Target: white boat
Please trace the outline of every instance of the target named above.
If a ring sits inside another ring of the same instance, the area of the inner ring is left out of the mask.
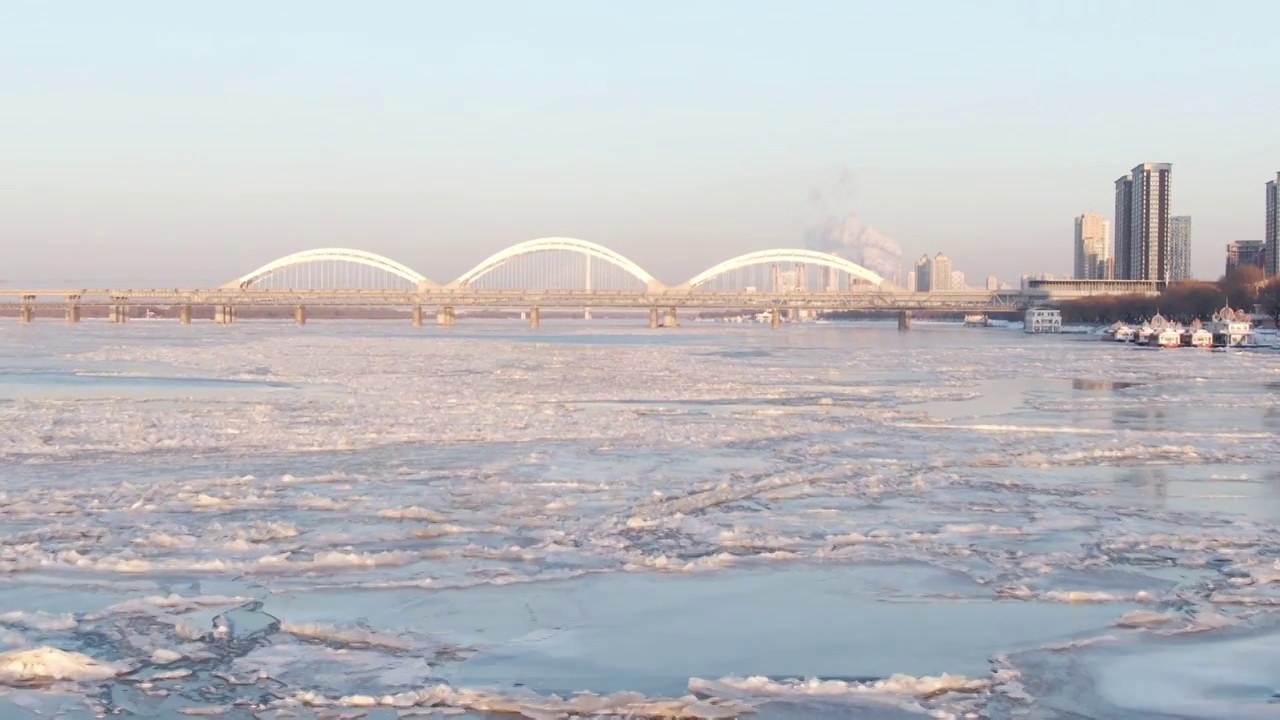
[[[1242,310],[1234,310],[1228,306],[1224,306],[1220,311],[1214,313],[1212,322],[1207,326],[1213,337],[1213,344],[1217,347],[1240,347],[1252,344],[1254,332],[1249,315]]]
[[[1131,342],[1135,339],[1136,330],[1132,327],[1123,324],[1115,330],[1114,340],[1117,342]]]
[[[1055,333],[1061,333],[1062,329],[1061,314],[1059,310],[1046,308],[1033,308],[1026,311],[1024,318],[1024,332],[1030,334]]]
[[[1149,345],[1151,338],[1158,332],[1149,324],[1144,322],[1135,332],[1132,341],[1140,345]]]
[[[1203,348],[1211,348],[1213,345],[1213,334],[1209,331],[1203,328],[1196,328],[1191,332],[1189,345],[1192,347]]]
[[[964,325],[968,327],[985,327],[989,325],[989,319],[987,315],[983,314],[968,314],[964,316]]]
[[[1172,327],[1167,327],[1156,334],[1152,344],[1162,348],[1174,348],[1182,346],[1182,334],[1179,329]]]

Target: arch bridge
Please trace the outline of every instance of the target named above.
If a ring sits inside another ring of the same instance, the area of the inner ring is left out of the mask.
[[[680,284],[667,286],[631,259],[602,245],[574,238],[548,237],[523,242],[494,253],[452,281],[440,283],[399,262],[371,252],[346,248],[324,248],[293,253],[272,261],[222,286],[226,290],[429,290],[439,288],[453,290],[537,290],[624,291],[658,293],[673,290],[788,292],[818,291],[835,292],[882,286],[887,282],[877,274],[837,255],[806,249],[772,249],[745,254],[720,263]]]
[[[542,309],[575,308],[590,314],[592,308],[648,309],[651,325],[675,325],[678,308],[770,315],[776,328],[785,313],[850,310],[909,311],[1011,311],[1026,305],[1026,299],[1014,294],[977,291],[918,293],[895,287],[880,275],[844,257],[808,249],[782,248],[747,253],[718,263],[680,284],[665,284],[630,258],[600,244],[568,237],[546,237],[523,242],[492,254],[455,279],[441,282],[401,262],[364,250],[336,247],[307,250],[280,257],[216,288],[185,290],[110,289],[0,290],[0,310],[19,308],[23,319],[34,319],[37,313],[65,309],[68,321],[79,322],[81,308],[107,307],[107,318],[124,323],[137,308],[174,308],[184,323],[212,306],[214,320],[231,323],[240,309],[294,307],[298,324],[305,324],[308,307],[409,308],[415,324],[422,324],[424,307],[436,309],[439,324],[453,325],[457,309],[522,308],[533,327],[538,325]]]

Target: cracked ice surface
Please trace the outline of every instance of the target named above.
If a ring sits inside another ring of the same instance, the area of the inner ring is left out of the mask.
[[[505,322],[470,321],[446,333],[383,323],[188,327],[165,324],[0,327],[0,533],[0,704],[46,714],[112,712],[278,717],[455,712],[468,716],[799,717],[1123,717],[1126,711],[1202,717],[1264,712],[1270,614],[1280,603],[1280,566],[1273,545],[1279,517],[1280,364],[1273,353],[1146,352],[1090,340],[928,326],[903,334],[878,326],[695,326],[659,334],[607,322],[551,324],[534,334]],[[1063,671],[1093,695],[1077,703],[1051,687]],[[1200,647],[1217,659],[1212,673],[1192,661]]]

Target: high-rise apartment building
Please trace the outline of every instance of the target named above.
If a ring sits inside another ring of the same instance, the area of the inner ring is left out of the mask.
[[[986,284],[985,286],[988,291],[996,291],[1000,289],[1000,282],[998,276],[988,276],[986,280]]]
[[[1129,265],[1130,253],[1130,216],[1132,205],[1132,192],[1133,180],[1131,172],[1115,180],[1115,210],[1113,232],[1114,249],[1113,258],[1113,278],[1118,279],[1131,279],[1131,274]]]
[[[964,271],[954,270],[950,274],[950,289],[955,290],[964,290],[968,288]]]
[[[1110,223],[1099,214],[1089,212],[1075,218],[1075,240],[1074,244],[1075,262],[1074,279],[1092,280],[1110,279],[1110,264],[1111,250]]]
[[[1226,247],[1226,272],[1228,273],[1240,267],[1252,266],[1264,269],[1266,268],[1266,241],[1240,241],[1229,243]]]
[[[1266,264],[1265,269],[1268,276],[1280,276],[1280,171],[1276,179],[1266,183],[1265,260]]]
[[[917,273],[913,269],[912,271],[908,271],[907,276],[906,289],[913,291],[918,291],[917,280],[916,281]]]
[[[952,275],[951,262],[949,258],[939,251],[932,260],[931,283],[931,290],[935,291],[948,290],[952,289]]]
[[[1174,216],[1170,218],[1168,276],[1169,282],[1181,282],[1191,279],[1191,242],[1192,220],[1191,216]]]
[[[1168,281],[1170,266],[1170,238],[1171,163],[1144,163],[1116,181],[1115,276],[1120,279]]]
[[[940,252],[935,256],[923,255],[915,264],[915,290],[919,292],[929,292],[953,289],[951,260]]]
[[[915,279],[914,289],[918,292],[927,292],[931,290],[932,260],[927,254],[921,257],[916,263],[914,275]]]

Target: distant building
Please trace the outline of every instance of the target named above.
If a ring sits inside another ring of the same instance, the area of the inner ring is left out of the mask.
[[[931,290],[932,259],[926,254],[921,257],[916,263],[914,275],[915,275],[915,282],[914,289],[918,292],[927,292]]]
[[[1114,251],[1113,273],[1114,279],[1127,279],[1131,276],[1130,265],[1130,235],[1132,200],[1132,192],[1133,178],[1131,172],[1115,180],[1115,210],[1113,232]]]
[[[966,279],[963,271],[953,270],[950,274],[950,289],[955,290],[963,290],[967,289]]]
[[[952,279],[951,260],[941,253],[931,257],[925,254],[916,262],[914,289],[919,292],[931,292],[952,289]]]
[[[951,260],[939,251],[932,260],[931,283],[931,291],[943,291],[951,289],[952,277]]]
[[[1170,245],[1171,163],[1144,163],[1116,181],[1115,255],[1115,279],[1162,281],[1168,281],[1171,260]]]
[[[1178,282],[1190,280],[1192,276],[1190,266],[1192,218],[1188,216],[1172,216],[1170,220],[1168,259],[1168,280],[1172,282]]]
[[[1228,273],[1240,267],[1253,266],[1265,269],[1266,265],[1267,245],[1266,241],[1237,241],[1226,245],[1226,272]]]
[[[1074,259],[1074,279],[1109,279],[1111,251],[1111,223],[1097,213],[1087,212],[1075,219]]]
[[[1275,276],[1280,275],[1280,171],[1276,180],[1270,181],[1266,185],[1265,260],[1265,269],[1268,276]]]
[[[916,291],[918,290],[917,281],[917,272],[913,270],[907,273],[907,279],[906,288],[909,290]]]
[[[997,276],[987,276],[985,287],[989,291],[996,291],[1000,289],[1001,285]]]

